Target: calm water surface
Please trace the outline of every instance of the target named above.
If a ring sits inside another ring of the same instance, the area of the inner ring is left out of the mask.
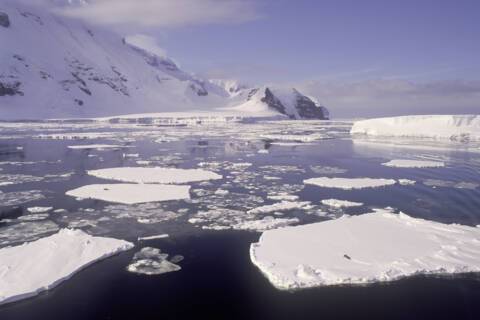
[[[135,124],[55,123],[0,123],[0,177],[11,184],[0,186],[0,247],[15,245],[53,234],[63,227],[80,228],[93,235],[114,237],[135,242],[135,249],[97,263],[75,275],[55,289],[34,298],[0,307],[0,319],[205,319],[479,319],[480,275],[473,274],[450,277],[416,277],[390,283],[359,286],[328,287],[290,292],[276,290],[250,262],[248,250],[251,243],[258,241],[260,233],[252,231],[216,230],[201,229],[215,224],[192,224],[187,221],[199,211],[225,208],[243,211],[262,205],[275,203],[267,197],[282,192],[298,195],[300,201],[312,201],[312,209],[287,211],[283,217],[297,217],[301,224],[334,219],[346,214],[354,215],[368,212],[377,207],[390,207],[416,217],[448,223],[459,223],[474,226],[480,223],[480,146],[473,144],[431,141],[381,140],[352,139],[348,134],[349,123],[310,121],[168,127]],[[192,200],[128,206],[93,200],[78,200],[64,195],[67,190],[93,183],[106,182],[87,175],[86,170],[119,166],[154,166],[186,168],[200,167],[220,173],[225,178],[207,183],[192,183]],[[184,255],[181,271],[157,276],[141,276],[125,271],[134,253],[144,246],[160,248],[164,253]],[[320,176],[341,177],[372,177],[416,180],[414,185],[348,191],[303,185],[303,179]],[[390,168],[380,164],[393,159],[437,160],[445,162],[447,167],[412,169]],[[362,202],[363,207],[335,209],[322,205],[320,200],[331,198]],[[30,220],[26,207],[48,206],[67,210]],[[67,146],[80,144],[115,144],[127,147],[117,150],[72,150]],[[168,232],[170,238],[139,242],[136,237],[154,235]],[[219,196],[214,194],[217,189],[228,190],[229,195]]]

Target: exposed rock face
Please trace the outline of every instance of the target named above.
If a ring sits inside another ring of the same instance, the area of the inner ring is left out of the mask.
[[[269,88],[265,88],[265,97],[260,100],[265,103],[269,106],[269,107],[274,109],[281,113],[282,114],[287,114],[286,111],[285,107],[279,99],[273,94]]]
[[[329,112],[325,107],[317,105],[313,100],[301,94],[295,90],[297,94],[296,103],[296,108],[300,117],[308,119],[329,119]]]
[[[10,22],[9,17],[6,13],[2,12],[0,12],[0,26],[7,28],[10,26]]]
[[[328,110],[324,107],[319,105],[310,98],[302,94],[295,89],[293,89],[293,105],[289,106],[278,97],[267,87],[265,90],[265,96],[261,100],[262,102],[267,104],[270,108],[274,109],[280,113],[288,116],[293,119],[316,119],[325,120],[329,119],[329,114]]]
[[[17,81],[12,83],[4,83],[0,81],[0,96],[10,96],[19,95],[23,96],[23,92],[21,91],[20,90],[21,83]]]

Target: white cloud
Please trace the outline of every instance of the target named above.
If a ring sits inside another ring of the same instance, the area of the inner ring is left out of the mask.
[[[337,82],[311,81],[297,85],[300,90],[319,99],[322,103],[330,109],[334,117],[362,117],[419,114],[433,114],[480,113],[480,81],[447,80],[443,81],[417,82],[397,79],[379,79],[353,82]]]
[[[96,24],[119,26],[148,27],[157,27],[168,28],[207,24],[228,24],[245,22],[259,18],[258,7],[253,0],[92,0],[80,1],[76,0],[76,5],[70,5],[57,7],[56,11],[68,16],[80,18]],[[80,4],[85,1],[87,4]]]

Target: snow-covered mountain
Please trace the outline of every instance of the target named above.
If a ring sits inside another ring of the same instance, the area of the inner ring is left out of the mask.
[[[0,0],[0,119],[33,119],[76,117],[92,117],[155,112],[225,111],[254,116],[268,116],[282,114],[290,118],[328,118],[328,112],[313,99],[305,96],[294,89],[284,89],[268,87],[254,88],[240,84],[235,81],[200,79],[182,70],[153,43],[148,38],[136,35],[123,37],[107,29],[88,25],[78,20],[57,15],[43,7],[12,0]],[[88,1],[50,0],[65,5],[88,5]]]

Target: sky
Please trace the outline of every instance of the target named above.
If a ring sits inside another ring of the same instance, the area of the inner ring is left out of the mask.
[[[186,70],[208,78],[234,78],[252,84],[277,84],[290,85],[316,97],[340,116],[350,116],[360,113],[364,116],[412,113],[480,113],[480,0],[69,0],[76,2],[91,2],[88,6],[62,8],[64,14],[82,18],[94,23],[112,26],[122,33],[141,33],[153,37],[162,49]]]

